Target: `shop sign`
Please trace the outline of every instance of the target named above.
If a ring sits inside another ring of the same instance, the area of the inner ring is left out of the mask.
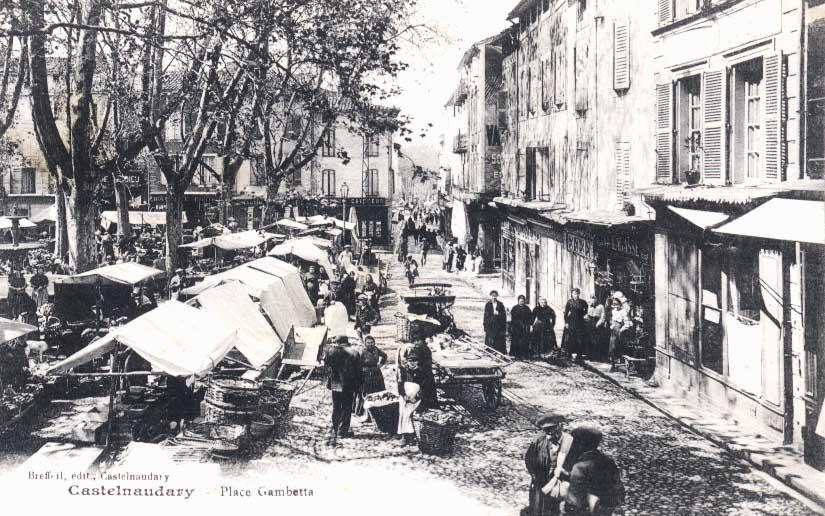
[[[565,232],[565,247],[568,252],[574,254],[581,256],[588,260],[592,261],[594,258],[594,243],[592,239],[572,232]]]
[[[627,256],[639,259],[646,262],[649,261],[649,250],[642,246],[635,239],[625,235],[606,234],[597,236],[595,240],[595,244],[597,248],[607,250]]]

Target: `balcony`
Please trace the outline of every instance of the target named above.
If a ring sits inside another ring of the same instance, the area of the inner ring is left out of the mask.
[[[468,148],[468,136],[465,134],[459,134],[454,137],[453,144],[453,152],[457,154],[466,153]]]

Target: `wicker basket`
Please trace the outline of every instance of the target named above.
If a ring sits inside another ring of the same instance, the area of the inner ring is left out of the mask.
[[[244,425],[248,424],[255,412],[254,409],[248,410],[238,410],[222,406],[215,405],[205,400],[201,405],[201,414],[206,422],[220,424],[237,424]]]
[[[369,405],[367,409],[372,420],[375,424],[379,431],[391,435],[397,434],[399,417],[399,405],[398,400],[381,405]]]
[[[272,416],[277,424],[287,417],[292,398],[296,390],[296,386],[287,382],[272,380],[267,380],[262,387],[263,395],[258,406],[258,413]]]
[[[444,455],[451,454],[454,447],[455,437],[458,429],[458,425],[455,421],[451,420],[445,423],[437,423],[430,420],[419,418],[414,418],[413,421],[420,451],[425,454],[438,455]]]
[[[412,336],[411,333],[412,326],[411,323],[403,313],[399,312],[395,314],[396,320],[396,329],[397,339],[402,342],[410,342]]]
[[[204,399],[215,406],[222,406],[236,410],[254,409],[258,404],[260,396],[260,387],[258,383],[253,381],[237,378],[216,376],[211,378],[209,382],[206,394]]]
[[[260,438],[268,436],[273,431],[275,424],[275,419],[269,415],[259,414],[254,416],[250,424],[249,432],[252,437]]]

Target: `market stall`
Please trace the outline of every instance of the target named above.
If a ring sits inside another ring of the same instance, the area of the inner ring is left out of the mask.
[[[308,262],[316,264],[323,268],[327,275],[330,279],[335,278],[335,272],[333,267],[326,252],[318,247],[312,240],[304,237],[290,239],[274,247],[268,253],[269,256],[294,256]]]
[[[29,364],[26,354],[25,336],[37,331],[36,327],[7,319],[0,318],[0,434],[6,430],[14,426],[23,419],[38,405],[45,400],[44,391],[41,384],[33,380],[29,372]]]

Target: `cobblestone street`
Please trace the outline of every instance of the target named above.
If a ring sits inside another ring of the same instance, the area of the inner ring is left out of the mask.
[[[493,413],[483,411],[479,392],[474,387],[450,394],[463,418],[453,456],[440,458],[423,455],[378,432],[371,423],[354,423],[355,438],[340,440],[337,447],[326,446],[331,408],[330,395],[320,382],[314,380],[293,400],[291,425],[284,436],[264,451],[259,463],[288,474],[311,472],[313,478],[337,478],[344,463],[364,478],[390,478],[438,486],[461,500],[467,514],[517,514],[526,503],[529,481],[521,455],[536,431],[533,422],[540,413],[551,410],[567,416],[572,423],[600,426],[605,435],[604,449],[616,458],[622,469],[628,502],[617,514],[649,515],[728,514],[799,515],[816,513],[814,509],[783,492],[750,467],[703,438],[694,435],[639,400],[599,376],[576,366],[564,367],[536,361],[514,363],[507,368],[502,405]],[[420,281],[444,281],[452,283],[457,300],[453,312],[458,327],[477,337],[483,334],[481,318],[486,295],[458,276],[440,270],[440,256],[434,255],[422,270]],[[383,322],[372,331],[394,362],[393,351],[397,348],[394,313],[399,310],[399,295],[408,289],[400,265],[393,260],[388,293],[382,301]],[[435,502],[424,497],[405,504],[437,511]],[[394,370],[390,364],[384,371],[388,387],[394,391]]]

